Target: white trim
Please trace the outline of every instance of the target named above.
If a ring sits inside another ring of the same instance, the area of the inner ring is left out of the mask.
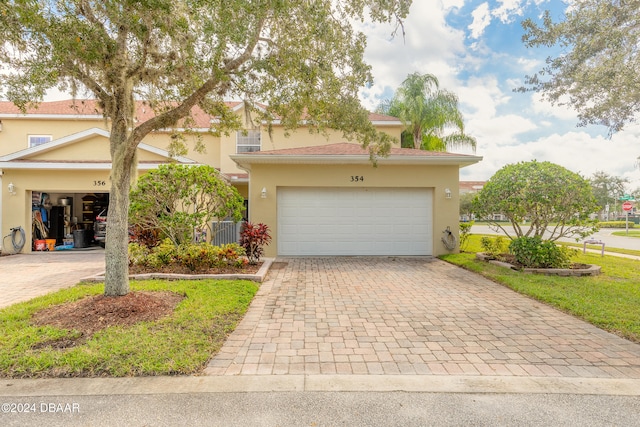
[[[69,135],[47,143],[21,150],[5,156],[0,156],[0,162],[7,162],[54,150],[63,146],[78,142],[96,136],[101,136],[108,139],[111,133],[103,129],[94,127],[74,134]],[[182,163],[195,164],[195,161],[183,156],[171,157],[168,151],[163,149],[158,148],[142,142],[138,146],[139,149],[171,159],[175,160]],[[32,164],[44,163],[36,161]]]
[[[403,126],[403,123],[400,121],[387,121],[381,120],[383,121],[369,121],[373,124],[371,125],[382,126]],[[270,122],[262,120],[262,124],[265,125],[269,125],[267,124],[276,125],[281,125],[282,121],[278,119],[277,119]],[[308,124],[308,120],[302,120],[301,119],[300,124],[304,125]]]
[[[371,121],[372,124],[378,126],[392,125],[395,126],[401,126],[404,124],[400,121],[392,120],[388,121]]]
[[[195,161],[186,157],[181,156],[173,157],[170,156],[168,151],[166,150],[155,147],[142,142],[138,146],[139,149],[155,154],[174,160],[178,161],[181,163],[188,163],[195,164]]]
[[[111,170],[112,166],[111,162],[85,163],[80,162],[76,163],[70,162],[42,162],[38,161],[32,162],[6,162],[0,161],[0,168],[7,170],[91,170]],[[166,163],[138,163],[138,170],[148,170],[155,169]],[[196,163],[192,163],[191,165],[196,166]]]
[[[286,155],[264,154],[253,155],[249,154],[236,154],[229,157],[244,169],[249,168],[251,164],[370,164],[371,160],[368,155]],[[380,157],[376,158],[378,164],[400,165],[458,165],[461,167],[472,165],[482,160],[482,156],[462,155],[438,156],[398,156],[391,155],[387,157]]]
[[[22,150],[0,157],[0,161],[10,161],[32,155],[38,153],[43,153],[68,144],[86,139],[95,136],[102,136],[108,139],[110,134],[105,130],[96,127],[63,137],[45,144],[43,144]]]
[[[36,119],[59,120],[105,120],[105,117],[102,115],[68,114],[37,114],[9,113],[0,113],[0,119]]]

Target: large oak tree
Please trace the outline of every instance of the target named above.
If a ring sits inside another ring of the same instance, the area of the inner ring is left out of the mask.
[[[347,139],[357,138],[375,154],[389,149],[389,137],[375,132],[357,98],[358,89],[372,80],[369,67],[363,59],[366,38],[352,26],[353,20],[370,20],[398,26],[407,15],[411,0],[180,0],[3,0],[0,4],[0,55],[2,95],[23,108],[42,99],[48,88],[57,87],[73,94],[95,96],[110,127],[110,147],[112,163],[105,283],[105,295],[123,295],[128,292],[127,217],[131,181],[136,169],[136,148],[145,136],[157,129],[188,126],[190,113],[196,105],[218,119],[213,132],[230,132],[241,125],[223,101],[231,97],[263,102],[267,105],[260,118],[267,121],[276,118],[287,128],[295,128],[302,118],[314,130],[333,128],[343,130]],[[146,122],[136,122],[134,118],[135,99],[145,100],[156,114]]]
[[[547,58],[545,66],[537,73],[526,77],[526,83],[519,91],[533,90],[541,92],[546,99],[556,104],[568,104],[578,112],[580,125],[600,124],[608,127],[610,134],[620,131],[626,124],[634,121],[640,109],[640,26],[640,0],[579,0],[568,3],[565,15],[555,22],[550,12],[546,11],[539,22],[529,18],[522,23],[525,31],[523,41],[527,47],[556,47],[558,55]]]

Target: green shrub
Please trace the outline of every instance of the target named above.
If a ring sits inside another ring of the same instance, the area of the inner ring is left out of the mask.
[[[473,220],[469,222],[463,223],[464,222],[459,223],[459,228],[460,250],[465,251],[467,247],[469,238],[471,234],[471,229],[474,223]]]
[[[214,246],[208,243],[197,243],[183,244],[176,247],[170,239],[166,239],[159,245],[150,249],[143,244],[135,242],[129,244],[128,248],[130,265],[139,265],[157,268],[174,263],[178,264],[187,268],[191,271],[207,270],[213,268],[218,268],[228,266],[242,267],[248,263],[248,259],[242,258],[246,251],[237,243]]]
[[[624,221],[603,221],[598,224],[600,228],[626,228],[628,222]],[[635,223],[631,222],[628,223],[629,228],[631,228],[635,227]]]
[[[152,249],[147,259],[147,265],[151,267],[158,268],[176,261],[178,253],[178,247],[174,245],[172,241],[168,238],[163,240],[160,244]]]
[[[198,244],[183,244],[178,247],[178,251],[176,255],[176,261],[181,265],[187,268],[191,271],[202,270],[219,266],[218,258],[219,248],[208,243],[202,243]]]
[[[219,260],[228,264],[236,264],[240,258],[245,255],[245,249],[237,243],[230,243],[219,246],[218,256]]]
[[[507,245],[505,237],[501,236],[491,237],[483,236],[481,240],[481,245],[483,249],[485,254],[494,259],[505,253],[507,250]]]
[[[514,255],[517,262],[521,264],[526,268],[568,268],[570,265],[570,259],[574,251],[566,247],[557,245],[551,241],[543,241],[538,237],[522,237],[512,240],[509,246],[510,253]]]
[[[128,245],[128,257],[130,265],[147,265],[149,255],[150,251],[146,245],[135,242]]]

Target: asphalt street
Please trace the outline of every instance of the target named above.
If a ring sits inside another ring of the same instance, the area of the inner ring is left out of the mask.
[[[266,393],[218,393],[126,395],[2,398],[3,402],[35,406],[35,413],[0,413],[0,424],[4,426],[207,426],[317,426],[597,426],[640,426],[640,400],[636,397],[551,394],[486,394],[464,393],[367,392],[270,392]],[[55,412],[54,408],[63,409],[70,408],[67,412]]]
[[[640,238],[621,236],[616,236],[612,233],[619,231],[626,231],[623,229],[602,229],[599,231],[589,236],[588,239],[593,239],[601,241],[605,243],[605,248],[614,248],[625,249],[640,250]],[[474,224],[471,229],[471,234],[505,234],[500,230],[485,225],[480,225]],[[576,243],[576,238],[563,238],[559,240]],[[580,239],[577,243],[582,243],[584,239]],[[507,225],[508,229],[511,230],[511,227]],[[528,228],[522,227],[526,230]]]

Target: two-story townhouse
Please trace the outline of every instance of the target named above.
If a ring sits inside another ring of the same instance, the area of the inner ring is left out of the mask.
[[[268,133],[265,126],[251,124],[246,131],[217,137],[209,131],[217,119],[194,109],[195,124],[186,138],[189,153],[182,156],[171,156],[168,150],[174,130],[158,131],[146,137],[138,148],[138,174],[168,162],[211,165],[221,171],[246,199],[249,221],[267,223],[275,239],[267,249],[267,255],[437,255],[447,251],[440,241],[441,233],[448,228],[457,234],[457,195],[459,168],[479,161],[481,157],[394,148],[390,156],[379,160],[375,168],[370,161],[368,153],[355,143],[345,143],[340,132],[332,132],[327,136],[310,133],[303,127],[288,135],[276,121]],[[13,226],[21,226],[25,229],[27,243],[22,251],[32,251],[31,242],[42,237],[40,221],[46,226],[49,239],[56,239],[56,245],[73,231],[90,235],[96,216],[108,203],[110,183],[109,125],[93,100],[43,102],[37,107],[22,113],[11,103],[0,101],[0,168],[1,190],[0,229],[5,237]],[[380,130],[398,139],[403,129],[402,123],[393,117],[371,114],[372,123]],[[138,102],[136,118],[142,121],[154,113],[144,102]],[[243,102],[227,104],[241,117],[245,117]],[[202,153],[195,150],[198,138],[206,149]],[[2,247],[11,253],[11,242],[5,239]]]

